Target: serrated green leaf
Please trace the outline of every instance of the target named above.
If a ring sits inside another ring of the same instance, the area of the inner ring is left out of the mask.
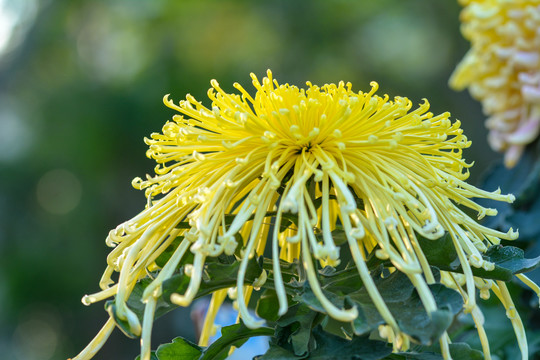
[[[181,337],[176,337],[178,338],[173,339],[172,343],[163,344],[159,346],[155,354],[156,354],[158,360],[195,360],[199,359],[202,353],[202,348],[195,344]]]
[[[240,263],[238,262],[231,264],[224,264],[215,262],[206,264],[203,273],[203,278],[196,297],[197,298],[210,294],[217,290],[231,287],[236,285],[236,280]],[[174,293],[184,294],[189,285],[190,279],[182,273],[172,277],[164,282],[162,287],[163,291],[163,297],[167,299]],[[246,282],[251,283],[261,274],[262,270],[255,257],[248,262],[245,276]]]
[[[410,351],[398,353],[390,355],[387,359],[392,360],[444,360],[440,352],[440,348],[437,343],[437,346],[416,346]],[[472,349],[467,343],[454,343],[449,345],[449,349],[453,360],[483,360],[484,358],[483,353],[475,349]]]
[[[425,310],[421,299],[406,275],[400,272],[395,272],[386,278],[377,280],[376,285],[380,293],[402,331],[409,335],[421,344],[429,345],[438,339],[451,324],[454,317],[461,309],[463,302],[459,293],[440,284],[433,284],[429,286],[439,309],[429,315]],[[356,334],[363,334],[374,329],[384,322],[366,290],[362,289],[357,292],[348,294],[359,310],[360,316],[352,322]]]
[[[451,324],[455,315],[462,309],[463,301],[459,293],[440,284],[428,285],[439,309],[428,315],[419,296],[414,287],[406,275],[400,272],[395,272],[383,278],[378,276],[375,281],[379,292],[402,330],[418,342],[422,344],[430,344],[437,340]],[[357,335],[364,335],[376,329],[380,325],[385,323],[370,296],[365,288],[348,293],[346,297],[329,291],[324,287],[323,292],[327,299],[338,308],[356,306],[359,315],[352,323],[352,331]],[[296,295],[293,299],[308,306],[312,310],[325,314],[326,312],[306,282],[302,292]],[[339,325],[326,320],[325,324],[334,334],[344,336],[345,332],[341,334],[337,331]],[[334,276],[350,276],[346,272],[336,272]],[[349,331],[350,327],[342,326],[344,332]]]
[[[300,266],[302,266],[297,259],[290,263],[279,259],[280,272],[284,283],[290,283],[294,279],[298,279],[299,273],[298,271]],[[269,278],[273,278],[273,259],[267,258],[263,258],[263,268],[268,271]]]
[[[495,263],[495,267],[492,271],[487,271],[481,268],[472,268],[473,275],[483,278],[506,281],[510,281],[513,277],[513,275],[531,270],[539,266],[540,258],[528,259],[524,258],[523,250],[515,247],[509,246],[496,245],[489,248],[483,255],[483,259]],[[462,273],[461,266],[451,238],[448,234],[436,240],[430,240],[420,237],[417,238],[429,264],[437,267],[442,270]]]
[[[358,337],[353,337],[350,341],[331,334],[326,333],[318,328],[313,330],[313,335],[317,344],[316,349],[309,354],[309,359],[318,360],[351,360],[355,359],[370,360],[376,360],[383,359],[392,352],[392,348],[382,341],[370,340],[368,336]]]
[[[254,360],[291,360],[302,359],[305,357],[295,356],[292,352],[285,349],[279,346],[275,345],[270,345],[269,349],[265,354],[254,357]]]
[[[370,340],[367,336],[363,337],[357,337],[355,336],[348,340],[325,332],[317,327],[312,332],[314,344],[313,348],[310,352],[300,356],[294,354],[290,351],[276,344],[271,344],[267,352],[264,355],[258,356],[253,360],[286,360],[303,359],[326,360],[376,360],[383,359],[392,352],[392,348],[382,341]]]
[[[428,345],[437,341],[440,337],[451,325],[454,317],[461,309],[462,305],[462,298],[458,293],[439,284],[434,284],[429,286],[437,302],[438,310],[432,312],[428,315],[424,309],[419,296],[415,291],[408,302],[400,304],[399,310],[392,303],[392,313],[396,319],[400,328],[414,339],[421,344]],[[459,302],[459,307],[455,305]]]
[[[326,313],[324,308],[307,283],[303,283],[303,290],[300,290],[294,297],[293,295],[293,300],[306,305],[311,309],[318,312],[322,313]],[[323,289],[323,294],[335,305],[342,308],[344,301],[344,297],[331,292],[327,291]]]
[[[265,336],[272,336],[274,333],[274,329],[269,327],[262,327],[255,329],[248,329],[243,323],[239,323],[221,328],[221,337],[218,339],[204,350],[199,360],[220,360],[226,358],[231,347],[234,346],[238,348],[244,344],[250,337]]]
[[[502,269],[499,271],[506,271],[511,274],[508,279],[510,280],[512,275],[522,273],[535,269],[540,265],[540,257],[529,259],[524,258],[524,251],[521,249],[516,247],[496,245],[498,246],[492,246],[483,254],[484,258],[494,263],[495,263],[495,270]],[[488,273],[490,272],[478,268],[478,271]]]
[[[204,269],[203,276],[198,292],[195,298],[199,298],[220,289],[232,287],[236,285],[236,280],[240,262],[237,261],[231,264],[220,262],[215,260],[206,264]],[[157,300],[155,314],[154,318],[158,318],[168,312],[179,306],[170,302],[170,296],[174,293],[184,294],[189,285],[190,278],[183,273],[183,268],[181,268],[179,273],[164,281],[162,285],[162,294]],[[145,288],[153,281],[149,278],[144,278],[136,283],[127,301],[127,305],[137,316],[142,324],[145,306],[145,304],[141,301]],[[262,272],[262,268],[259,259],[253,258],[249,260],[245,275],[245,282],[249,284],[254,282],[258,278]],[[128,337],[136,337],[131,331],[127,322],[120,319],[116,316],[116,308],[113,300],[106,303],[106,309],[110,311],[119,327]]]
[[[176,338],[170,343],[160,345],[155,353],[156,357],[151,360],[223,360],[227,358],[229,350],[232,346],[239,347],[243,345],[249,338],[260,336],[271,336],[274,332],[274,328],[263,327],[256,329],[249,329],[242,323],[227,326],[221,329],[221,337],[209,346],[205,348],[199,346],[181,337]]]
[[[289,308],[288,312],[277,320],[278,327],[276,330],[276,336],[280,345],[288,349],[290,344],[293,353],[298,356],[303,356],[308,353],[313,346],[312,334],[312,330],[315,320],[319,316],[317,312],[312,311],[306,306],[302,304],[298,304]]]

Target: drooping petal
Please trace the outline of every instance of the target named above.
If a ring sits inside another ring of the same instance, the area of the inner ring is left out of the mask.
[[[249,259],[264,255],[267,242],[271,250],[273,281],[278,300],[279,314],[284,314],[288,308],[280,261],[291,262],[298,260],[303,267],[301,281],[306,281],[328,315],[340,321],[351,321],[359,314],[356,308],[339,308],[326,297],[319,281],[318,264],[339,265],[340,253],[332,235],[337,226],[342,228],[359,277],[385,324],[380,330],[397,350],[407,350],[410,339],[400,328],[379,291],[366,263],[369,253],[390,261],[393,271],[403,272],[414,286],[427,313],[437,311],[437,305],[428,285],[436,282],[429,263],[419,244],[418,236],[433,240],[449,233],[464,273],[458,281],[455,274],[441,273],[445,284],[459,290],[465,302],[464,310],[473,314],[485,352],[489,357],[489,347],[482,326],[482,318],[476,303],[476,290],[489,294],[490,285],[473,276],[473,268],[493,269],[494,265],[481,257],[488,247],[518,237],[512,229],[505,233],[486,228],[469,217],[461,207],[477,211],[479,218],[496,214],[497,210],[481,207],[472,198],[488,198],[512,203],[514,196],[484,191],[467,183],[469,165],[462,157],[462,150],[471,146],[457,121],[451,122],[449,113],[433,115],[426,100],[414,110],[410,99],[375,95],[379,85],[372,83],[370,92],[354,92],[350,83],[327,84],[321,87],[308,83],[306,89],[276,82],[269,70],[262,82],[251,75],[256,92],[253,97],[237,83],[238,94],[227,94],[214,79],[208,95],[212,103],[208,108],[189,95],[177,105],[165,97],[165,104],[181,113],[164,125],[162,133],[155,133],[145,140],[149,147],[147,155],[157,161],[156,175],[134,180],[134,187],[145,191],[148,201],[147,209],[109,233],[107,244],[114,247],[107,260],[108,266],[101,281],[102,291],[84,298],[87,304],[115,296],[115,315],[134,336],[142,335],[142,356],[149,356],[151,327],[157,299],[162,295],[162,284],[176,273],[181,262],[183,275],[190,278],[185,292],[171,295],[171,303],[188,306],[198,295],[208,260],[224,254],[238,260],[238,272],[233,293],[243,322],[252,329],[263,324],[247,310],[251,292],[261,287],[267,277],[265,272],[249,283],[246,276]],[[142,296],[146,309],[142,325],[127,303],[135,284],[149,273],[154,272]],[[225,299],[227,287],[215,291],[200,342],[206,343],[217,309]],[[179,244],[164,265],[155,261],[175,241]],[[449,337],[444,333],[440,340],[442,355],[449,359]],[[521,348],[524,334],[521,323],[513,319]],[[503,290],[496,290],[506,306],[510,301]],[[118,283],[113,285],[111,275],[119,272]]]

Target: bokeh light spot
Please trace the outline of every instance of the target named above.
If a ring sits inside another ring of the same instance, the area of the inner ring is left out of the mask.
[[[43,310],[36,310],[29,313],[18,325],[13,335],[13,354],[17,360],[48,360],[52,359],[59,344],[60,337],[59,330],[59,321],[58,316],[51,312]]]
[[[94,5],[87,9],[88,12],[82,20],[77,37],[77,52],[79,56],[79,62],[84,70],[96,80],[106,83],[131,81],[148,63],[150,55],[145,31],[136,23],[132,22],[122,14],[109,11],[104,6]]]
[[[362,51],[361,57],[369,62],[372,67],[384,73],[388,76],[396,77],[406,81],[416,82],[421,81],[427,81],[443,71],[448,65],[450,50],[450,45],[447,38],[441,31],[437,23],[428,17],[418,17],[417,13],[409,11],[401,12],[382,12],[359,28],[357,35],[357,48]]]
[[[36,193],[38,202],[47,212],[60,215],[68,213],[77,207],[80,201],[82,193],[82,187],[80,182],[76,176],[71,172],[64,169],[56,169],[48,172],[42,176],[37,185],[37,189]]]

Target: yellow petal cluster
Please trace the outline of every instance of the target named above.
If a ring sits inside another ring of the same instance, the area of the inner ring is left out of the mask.
[[[464,8],[461,13],[462,33],[471,43],[471,48],[457,67],[450,80],[450,86],[458,90],[468,88],[474,98],[481,101],[484,113],[489,116],[485,123],[489,131],[488,141],[495,151],[505,151],[505,165],[510,168],[517,163],[526,145],[536,139],[540,131],[540,0],[460,0]]]
[[[375,95],[378,85],[373,82],[369,92],[354,92],[350,83],[329,84],[319,87],[308,82],[306,89],[276,82],[269,70],[261,82],[251,74],[256,93],[252,96],[240,84],[234,84],[236,93],[226,93],[214,79],[207,94],[212,104],[208,107],[189,95],[177,104],[165,97],[164,104],[180,113],[145,141],[149,146],[147,156],[156,160],[155,176],[133,180],[134,187],[145,190],[149,206],[138,215],[110,232],[106,243],[114,247],[107,260],[108,265],[100,284],[103,290],[82,300],[89,304],[115,295],[118,317],[128,323],[132,332],[142,338],[142,359],[150,358],[150,336],[156,303],[164,281],[171,277],[188,252],[193,253],[193,262],[185,266],[190,283],[186,293],[172,295],[170,301],[182,306],[188,306],[198,293],[207,257],[236,254],[240,266],[235,288],[215,291],[201,340],[203,346],[212,328],[214,314],[228,295],[234,293],[242,320],[248,327],[255,328],[264,323],[248,312],[247,305],[252,291],[262,286],[266,278],[265,272],[254,284],[244,284],[249,257],[262,255],[267,247],[273,262],[272,276],[279,303],[279,315],[289,309],[279,261],[301,260],[310,287],[328,314],[341,321],[352,321],[359,314],[356,308],[339,308],[326,298],[319,283],[317,273],[319,263],[336,266],[341,260],[331,232],[339,225],[344,231],[358,274],[386,325],[379,330],[397,349],[406,349],[410,339],[402,332],[378,290],[364,261],[373,250],[378,258],[390,260],[394,270],[404,272],[416,288],[428,314],[438,308],[428,286],[436,280],[417,238],[437,239],[447,232],[453,240],[464,274],[442,273],[443,283],[458,290],[465,300],[464,310],[472,314],[484,346],[484,352],[489,359],[489,346],[482,326],[483,317],[476,303],[476,289],[487,297],[492,290],[510,312],[514,307],[504,283],[473,277],[472,268],[493,269],[494,265],[481,257],[487,248],[503,239],[516,239],[517,232],[503,233],[481,226],[464,212],[463,208],[473,209],[480,217],[496,214],[496,210],[485,208],[473,202],[471,198],[488,198],[511,203],[514,196],[482,191],[466,183],[469,165],[462,157],[462,150],[470,145],[458,121],[451,122],[449,113],[433,115],[426,100],[414,110],[408,98]],[[146,307],[143,325],[125,303],[137,281],[147,276],[148,271],[158,272],[142,296]],[[76,359],[90,359],[114,325],[110,319],[100,334]],[[155,259],[178,237],[184,239],[163,268],[156,266]],[[522,351],[528,353],[523,327],[515,310],[511,314]],[[440,341],[443,355],[449,359],[449,336],[445,333]],[[283,228],[285,216],[297,219]],[[110,276],[119,272],[118,282],[113,283]]]

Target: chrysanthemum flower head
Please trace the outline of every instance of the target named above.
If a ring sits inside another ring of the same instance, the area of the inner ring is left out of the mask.
[[[393,339],[395,346],[405,348],[408,342],[378,290],[365,262],[369,254],[388,260],[395,271],[404,272],[415,286],[427,312],[434,312],[438,307],[427,285],[435,282],[435,277],[417,238],[437,239],[446,233],[452,238],[464,275],[442,272],[442,282],[459,290],[479,329],[485,353],[490,354],[474,292],[479,288],[484,292],[494,291],[509,310],[513,307],[503,282],[484,281],[472,275],[472,267],[491,270],[494,265],[481,257],[488,247],[502,239],[516,239],[516,232],[503,233],[481,226],[455,204],[478,211],[479,218],[497,212],[474,203],[471,198],[486,198],[511,202],[514,196],[482,191],[466,183],[469,166],[462,157],[462,150],[470,145],[458,122],[449,120],[450,113],[431,114],[427,100],[413,110],[410,99],[375,95],[378,85],[372,82],[369,92],[354,92],[351,83],[328,84],[321,87],[308,83],[306,89],[276,82],[269,70],[262,82],[253,74],[254,96],[235,83],[236,93],[226,93],[214,79],[208,94],[212,104],[208,108],[189,95],[177,105],[165,96],[164,103],[180,113],[164,125],[162,133],[154,133],[146,142],[150,146],[147,155],[157,161],[156,176],[134,180],[134,187],[145,190],[148,201],[147,209],[109,233],[107,243],[115,248],[108,257],[108,266],[100,284],[104,291],[83,298],[87,304],[115,295],[116,315],[130,325],[132,334],[142,335],[143,359],[149,358],[149,340],[155,307],[164,281],[171,277],[188,252],[193,253],[193,262],[185,266],[191,281],[186,293],[171,295],[171,301],[182,306],[188,306],[197,294],[207,258],[224,254],[235,255],[240,264],[235,289],[240,316],[248,327],[256,328],[263,323],[249,313],[246,305],[253,289],[262,286],[266,278],[264,273],[254,283],[246,284],[245,273],[249,258],[262,255],[267,247],[273,261],[272,278],[279,302],[279,315],[289,309],[279,261],[293,262],[297,258],[304,267],[307,282],[327,314],[341,321],[352,321],[359,314],[356,308],[339,308],[326,298],[318,280],[317,269],[320,264],[335,266],[340,263],[340,252],[331,232],[338,226],[343,229],[358,275],[386,325],[383,332]],[[137,281],[146,276],[148,271],[158,272],[143,294],[146,309],[142,325],[125,302]],[[217,309],[227,295],[227,288],[215,291],[201,343],[205,344]],[[115,325],[112,320],[78,359],[89,358]],[[178,236],[182,241],[162,269],[154,261]],[[527,350],[519,316],[514,318],[520,345]],[[443,355],[449,357],[447,334],[441,340]],[[112,286],[111,274],[119,272],[118,282]]]
[[[461,14],[463,36],[471,42],[471,48],[457,67],[450,80],[451,87],[459,90],[468,88],[472,96],[481,101],[484,113],[489,116],[486,122],[489,132],[488,140],[492,148],[498,151],[505,151],[505,162],[508,167],[514,167],[526,145],[536,139],[540,130],[540,0],[459,0],[465,6]]]

